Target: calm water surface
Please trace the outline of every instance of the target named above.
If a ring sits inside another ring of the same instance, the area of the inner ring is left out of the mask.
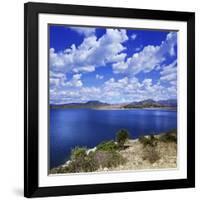
[[[104,140],[114,139],[115,135],[118,130],[123,128],[128,130],[132,138],[136,138],[142,134],[146,134],[157,133],[169,130],[177,127],[177,112],[168,110],[157,110],[159,109],[151,110],[140,109],[124,110],[105,110],[83,109],[50,109],[50,123],[49,127],[50,137],[50,168],[63,164],[67,160],[68,160],[71,149],[76,146],[86,146],[89,148],[93,147]]]

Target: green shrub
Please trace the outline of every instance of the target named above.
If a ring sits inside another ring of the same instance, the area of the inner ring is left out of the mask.
[[[155,147],[149,145],[145,147],[143,151],[143,157],[141,157],[145,160],[147,160],[152,164],[156,162],[156,161],[160,159],[159,153],[157,151]]]
[[[74,173],[79,172],[88,172],[95,171],[97,168],[96,163],[94,163],[90,153],[88,156],[87,153],[87,148],[83,147],[75,147],[71,152],[71,162],[64,168],[65,173],[68,172]]]
[[[54,168],[49,170],[49,174],[56,174],[58,170],[58,168]]]
[[[149,139],[148,138],[144,136],[140,136],[139,138],[139,142],[145,146],[149,143]]]
[[[84,147],[75,147],[75,148],[71,150],[71,160],[75,160],[80,158],[84,158],[87,154],[86,151],[88,150]]]
[[[177,143],[177,136],[174,134],[170,133],[166,133],[166,134],[160,136],[159,140],[166,143],[169,142],[173,142]]]
[[[155,136],[151,135],[146,137],[144,136],[139,137],[139,142],[143,144],[144,147],[148,146],[152,146],[153,147],[157,146],[157,142],[158,140],[159,139],[155,138]]]
[[[75,160],[71,161],[67,167],[67,171],[70,172],[76,173],[77,172],[92,172],[97,170],[98,168],[98,166],[94,159],[93,155],[91,154],[88,155],[82,158],[80,157]]]
[[[127,130],[123,129],[122,129],[118,132],[117,132],[116,136],[116,140],[118,144],[119,147],[122,148],[123,148],[125,143],[129,137],[129,132]]]
[[[91,151],[87,156],[86,150],[87,152],[87,149],[83,147],[77,147],[71,151],[71,161],[65,168],[65,173],[69,173],[84,172],[90,172],[94,171],[98,169],[97,163],[94,160],[93,154]]]
[[[158,160],[160,159],[159,153],[158,153],[156,149],[158,140],[154,135],[149,135],[151,136],[145,136],[147,137],[143,136],[139,137],[139,143],[140,141],[143,145],[143,154],[142,158],[145,160],[147,160],[152,164]]]
[[[110,141],[105,141],[101,143],[97,146],[97,150],[107,151],[111,151],[119,149],[118,148],[117,144],[112,140]]]
[[[76,157],[76,159],[74,159],[67,165],[68,166],[55,168],[51,170],[50,171],[51,174],[60,173],[72,173],[87,172],[91,172],[96,171],[101,168],[108,168],[115,167],[125,162],[125,160],[118,152],[114,151],[107,151],[97,150],[99,151],[91,152],[87,155],[83,157],[81,156]]]
[[[96,151],[94,156],[95,161],[99,167],[100,168],[108,168],[115,167],[125,162],[125,160],[118,152],[114,151]]]

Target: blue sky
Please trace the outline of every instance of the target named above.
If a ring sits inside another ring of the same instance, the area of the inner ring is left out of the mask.
[[[77,27],[71,26],[65,26],[51,25],[49,28],[49,66],[50,104],[62,104],[74,102],[86,102],[92,100],[97,100],[110,103],[122,103],[142,100],[147,99],[161,100],[166,99],[177,99],[177,33],[157,30],[122,29],[116,28]]]

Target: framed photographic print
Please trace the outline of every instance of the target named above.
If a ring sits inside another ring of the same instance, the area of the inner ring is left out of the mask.
[[[195,14],[190,12],[183,12],[117,8],[37,3],[25,3],[25,47],[25,90],[25,109],[24,191],[25,197],[34,197],[134,191],[195,187],[195,37]]]

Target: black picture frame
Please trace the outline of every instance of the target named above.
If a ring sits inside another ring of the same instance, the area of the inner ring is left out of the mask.
[[[38,3],[33,3],[29,2],[24,5],[24,84],[25,82],[24,89],[24,197],[41,197],[48,196],[73,195],[118,192],[137,191],[166,189],[195,187],[195,13],[191,12],[162,11],[158,10],[131,9],[125,8],[115,8],[87,6],[54,4]],[[38,146],[38,115],[39,111],[38,100],[39,95],[38,90],[39,83],[38,76],[38,16],[40,13],[59,14],[67,14],[83,16],[101,16],[127,18],[152,19],[161,20],[180,21],[187,22],[187,150],[187,179],[162,180],[138,182],[129,182],[113,183],[67,186],[45,187],[39,187],[38,180],[38,151],[39,153]]]

